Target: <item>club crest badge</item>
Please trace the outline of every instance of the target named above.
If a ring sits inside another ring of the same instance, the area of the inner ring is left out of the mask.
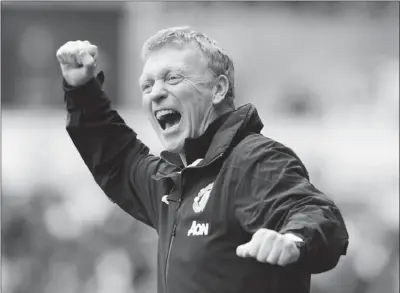
[[[194,198],[193,209],[195,213],[199,213],[203,211],[204,210],[208,200],[214,183],[208,184],[205,188],[201,189],[197,196]]]

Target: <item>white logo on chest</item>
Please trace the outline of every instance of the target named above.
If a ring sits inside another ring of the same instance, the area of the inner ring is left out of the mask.
[[[195,221],[193,221],[191,227],[188,232],[187,236],[203,236],[208,235],[209,228],[209,224],[207,223],[198,223]]]
[[[203,211],[204,210],[210,195],[213,185],[213,183],[210,184],[205,187],[206,188],[201,189],[197,196],[194,198],[193,209],[195,213],[199,213]]]

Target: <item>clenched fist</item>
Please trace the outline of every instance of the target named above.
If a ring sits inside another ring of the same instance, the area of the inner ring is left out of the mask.
[[[58,60],[60,64],[63,76],[67,83],[73,86],[77,86],[85,84],[95,75],[96,63],[96,59],[98,54],[98,50],[97,46],[93,45],[87,41],[70,41],[65,44],[59,48],[56,54]]]
[[[239,257],[250,257],[255,258],[260,262],[268,263],[274,265],[286,266],[297,261],[300,256],[300,250],[295,242],[302,242],[302,239],[292,234],[281,234],[275,231],[262,228],[264,229],[259,229],[248,243],[238,246],[236,252]]]

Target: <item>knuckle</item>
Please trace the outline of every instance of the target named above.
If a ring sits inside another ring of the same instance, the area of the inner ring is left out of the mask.
[[[282,235],[275,235],[276,240],[275,241],[279,244],[284,245],[285,241],[286,243],[284,236]]]
[[[285,250],[290,250],[292,247],[293,243],[285,241],[284,240],[281,244],[281,247],[285,248]]]
[[[267,235],[267,230],[263,228],[262,228],[258,230],[254,233],[253,237],[262,237],[266,235]]]
[[[257,261],[262,262],[266,262],[267,260],[263,257],[261,255],[257,255],[256,257]]]
[[[259,234],[265,234],[269,231],[265,228],[261,228],[256,232],[259,232]]]
[[[269,255],[267,259],[267,262],[271,264],[276,264],[276,262],[277,262],[275,257],[273,255]]]
[[[79,41],[69,41],[66,45],[66,47],[70,50],[72,50],[78,46],[79,46]]]
[[[70,40],[70,42],[68,42],[62,46],[59,50],[60,50],[62,54],[67,54],[65,53],[71,52],[71,51],[73,48],[73,44]]]
[[[297,250],[297,246],[296,248],[295,244],[291,243],[289,245],[288,243],[285,247],[286,252],[291,255],[295,254]]]
[[[67,46],[67,44],[65,44],[60,47],[59,48],[57,51],[57,53],[61,54],[66,50]]]
[[[263,236],[265,241],[268,241],[270,243],[275,241],[276,240],[276,236],[275,234],[270,232],[269,230],[268,232],[266,232]]]
[[[69,41],[63,46],[68,49],[69,49],[73,47],[74,47],[75,43],[75,41]]]
[[[271,246],[273,243],[273,239],[271,239],[271,238],[267,236],[268,237],[263,237],[261,244],[263,248]]]
[[[247,255],[250,257],[257,257],[257,252],[259,252],[255,249],[250,249],[247,251]]]
[[[277,263],[279,266],[285,266],[286,265],[286,261],[281,259],[279,259]]]
[[[279,239],[280,234],[276,233],[275,231],[271,231],[269,234],[269,236],[270,238],[276,240],[274,239]]]

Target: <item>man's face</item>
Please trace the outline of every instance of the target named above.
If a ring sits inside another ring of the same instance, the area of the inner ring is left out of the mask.
[[[172,44],[164,47],[151,53],[144,65],[143,72],[140,80],[140,84],[143,94],[143,105],[146,112],[152,125],[163,145],[167,150],[177,153],[182,153],[185,139],[197,137],[204,133],[209,124],[215,119],[215,111],[212,103],[213,93],[213,88],[212,84],[213,76],[208,69],[207,61],[195,45],[189,44],[181,48],[176,45]]]

